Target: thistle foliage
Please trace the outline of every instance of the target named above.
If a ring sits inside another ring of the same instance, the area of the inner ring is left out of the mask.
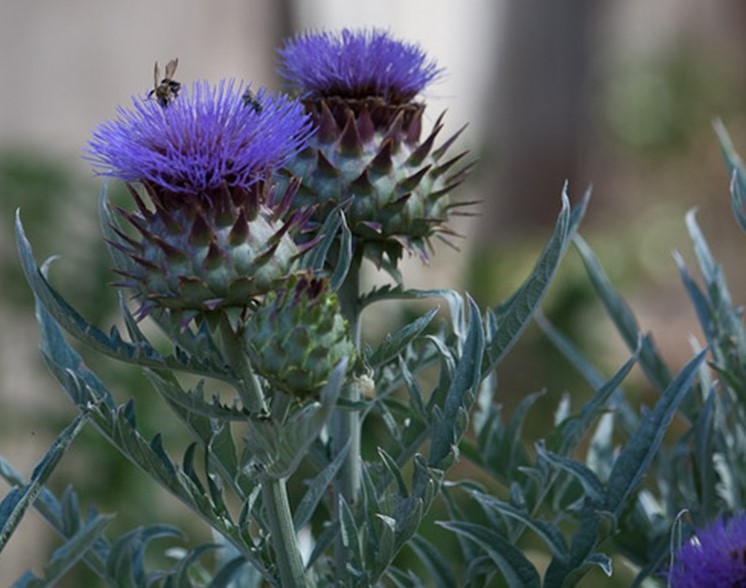
[[[634,570],[633,586],[647,582],[685,586],[677,572],[691,564],[693,544],[733,530],[722,522],[744,511],[746,343],[741,316],[693,214],[686,219],[703,285],[677,257],[682,281],[699,318],[704,338],[683,368],[672,370],[605,274],[590,246],[577,234],[589,197],[572,207],[566,192],[551,236],[522,285],[504,301],[482,310],[470,297],[450,290],[419,291],[398,283],[363,291],[359,271],[366,256],[393,269],[406,248],[422,252],[429,238],[442,231],[452,205],[442,157],[448,145],[432,151],[439,125],[423,142],[419,136],[423,106],[412,100],[439,72],[419,50],[377,31],[298,37],[282,51],[284,76],[305,88],[300,104],[258,93],[259,109],[232,85],[201,86],[165,105],[141,100],[95,134],[90,153],[106,173],[131,185],[135,211],[112,211],[103,192],[100,209],[103,233],[133,306],[121,295],[121,326],[104,331],[90,322],[51,285],[47,264],[37,265],[19,213],[15,226],[21,264],[35,299],[44,362],[80,414],[64,429],[27,479],[0,457],[0,475],[13,487],[0,504],[0,549],[7,544],[22,517],[34,507],[63,541],[43,568],[20,577],[15,586],[51,586],[76,566],[85,566],[106,586],[517,586],[559,588],[619,575],[621,558]],[[58,496],[47,487],[57,465],[84,426],[92,427],[153,483],[161,486],[209,528],[213,539],[205,544],[160,521],[113,536],[108,527],[114,516],[80,508],[81,497],[71,489]],[[524,428],[540,395],[528,394],[508,416],[500,403],[495,371],[533,320],[588,384],[588,399],[577,407],[564,399],[543,438],[529,445]],[[601,375],[571,340],[538,311],[550,284],[571,244],[583,263],[591,287],[629,350],[629,357],[610,375]],[[141,424],[143,390],[121,402],[67,339],[142,370],[162,404],[163,418],[182,423],[187,443]],[[360,317],[383,302],[438,301],[379,342],[367,340]],[[746,231],[746,173],[723,129],[718,128],[732,179],[732,200],[737,220]],[[625,378],[638,366],[656,393],[648,407],[631,403]],[[147,556],[158,538],[177,556],[154,565]],[[124,132],[169,121],[167,137]],[[741,581],[714,556],[706,560],[733,581]],[[297,535],[302,530],[312,541],[303,560]],[[141,326],[151,320],[162,330],[155,336]],[[232,131],[221,136],[215,121]]]

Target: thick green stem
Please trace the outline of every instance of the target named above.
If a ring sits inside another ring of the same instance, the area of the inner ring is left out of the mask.
[[[231,325],[228,317],[224,314],[220,319],[220,328],[223,341],[223,349],[226,359],[236,373],[240,380],[240,384],[237,389],[242,402],[247,410],[253,415],[266,414],[267,410],[265,399],[256,376],[253,372],[244,352],[244,343]]]
[[[333,441],[335,454],[342,450],[349,440],[350,446],[347,456],[341,467],[338,478],[337,493],[342,495],[350,505],[354,504],[357,500],[360,489],[361,479],[360,456],[360,415],[358,411],[350,410],[338,410],[333,419]],[[348,321],[350,333],[350,337],[354,343],[356,351],[360,352],[360,317],[359,294],[360,269],[362,258],[357,251],[354,256],[346,278],[338,292],[342,313]],[[359,387],[355,381],[350,381],[341,392],[342,399],[355,403],[360,400],[360,394]]]
[[[335,486],[335,501],[334,508],[337,512],[340,497],[344,497],[345,501],[352,506],[358,501],[361,485],[361,423],[359,411],[338,409],[332,420],[332,446],[335,455],[342,451],[349,441],[349,450],[338,474]],[[360,284],[360,270],[362,259],[360,252],[355,252],[346,278],[338,292],[342,313],[349,323],[350,338],[354,343],[357,352],[360,352],[361,339],[359,294]],[[342,540],[342,532],[337,537],[335,552],[337,578],[340,584],[345,584],[347,563],[350,559]],[[349,382],[341,392],[341,398],[356,404],[360,399],[360,388],[354,380]]]
[[[267,512],[270,525],[272,545],[282,588],[311,588],[314,584],[305,573],[291,514],[288,498],[285,479],[274,479],[262,474],[261,485],[263,502]]]

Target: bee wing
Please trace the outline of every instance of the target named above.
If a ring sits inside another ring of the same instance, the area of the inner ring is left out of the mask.
[[[158,62],[156,61],[154,65],[154,88],[158,86],[160,74]]]
[[[166,64],[165,69],[165,78],[172,80],[178,65],[178,58],[176,58],[171,60]]]

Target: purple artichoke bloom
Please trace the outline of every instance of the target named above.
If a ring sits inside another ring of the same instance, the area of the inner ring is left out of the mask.
[[[387,32],[375,29],[354,31],[344,28],[339,34],[325,33],[299,35],[287,42],[284,48],[280,50],[281,60],[280,73],[292,86],[314,96],[354,98],[380,97],[390,103],[399,104],[409,102],[429,84],[440,76],[443,71],[416,45],[393,39]]]
[[[464,153],[451,157],[445,156],[456,135],[437,147],[434,141],[444,126],[439,117],[427,137],[421,140],[425,104],[415,99],[423,89],[441,75],[442,71],[418,46],[395,39],[384,30],[343,30],[339,33],[311,33],[293,37],[280,51],[279,72],[297,92],[318,130],[307,148],[278,172],[278,178],[301,178],[296,205],[315,208],[315,222],[320,223],[338,206],[344,206],[356,247],[379,266],[395,267],[404,251],[414,252],[427,259],[431,237],[444,238],[453,234],[445,225],[453,207],[462,205],[450,203],[450,191],[464,179],[466,169],[453,169]]]
[[[720,517],[708,526],[697,531],[675,554],[674,562],[667,572],[671,588],[734,587],[746,587],[746,514],[741,514],[726,521]]]
[[[109,237],[110,244],[128,256],[115,256],[116,271],[126,279],[117,285],[132,289],[140,303],[139,316],[144,316],[154,310],[169,309],[183,325],[210,312],[249,306],[252,299],[276,288],[294,272],[295,260],[301,252],[293,237],[306,223],[307,215],[300,209],[288,215],[298,184],[292,181],[280,191],[272,181],[273,170],[304,149],[314,129],[299,103],[261,91],[254,95],[238,82],[224,81],[215,86],[200,81],[166,102],[135,96],[131,109],[120,108],[116,119],[98,126],[90,141],[86,156],[101,174],[126,181],[138,209],[133,212],[119,211],[135,231],[135,237],[116,225]]]
[[[118,117],[99,126],[94,132],[87,151],[87,158],[102,175],[119,178],[129,183],[140,182],[174,193],[196,195],[218,189],[225,183],[229,187],[248,187],[266,175],[268,169],[281,165],[304,146],[310,134],[310,125],[299,104],[281,96],[274,96],[263,90],[259,91],[255,99],[262,107],[260,112],[245,105],[243,84],[224,80],[215,87],[206,82],[196,82],[188,91],[184,91],[165,108],[156,100],[134,96],[132,109],[118,108]]]

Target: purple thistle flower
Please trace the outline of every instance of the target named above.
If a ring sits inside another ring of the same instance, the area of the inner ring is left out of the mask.
[[[700,530],[681,547],[676,554],[674,562],[667,573],[671,588],[699,588],[708,586],[746,587],[746,512],[725,521],[720,517],[708,526]]]
[[[200,194],[218,189],[222,186],[245,188],[266,176],[267,172],[296,155],[305,145],[312,131],[309,119],[298,102],[260,90],[255,97],[262,109],[247,107],[243,98],[246,88],[232,80],[224,80],[214,87],[205,81],[195,83],[164,108],[156,100],[134,96],[132,109],[118,108],[116,118],[98,126],[89,142],[86,157],[100,174],[121,179],[129,183],[140,182],[173,194]]]
[[[290,84],[305,93],[319,97],[362,98],[379,97],[394,105],[409,102],[430,83],[439,77],[443,71],[430,59],[419,46],[393,39],[388,32],[376,29],[354,31],[345,28],[339,33],[310,33],[299,35],[288,41],[280,51],[281,61],[279,72]]]

